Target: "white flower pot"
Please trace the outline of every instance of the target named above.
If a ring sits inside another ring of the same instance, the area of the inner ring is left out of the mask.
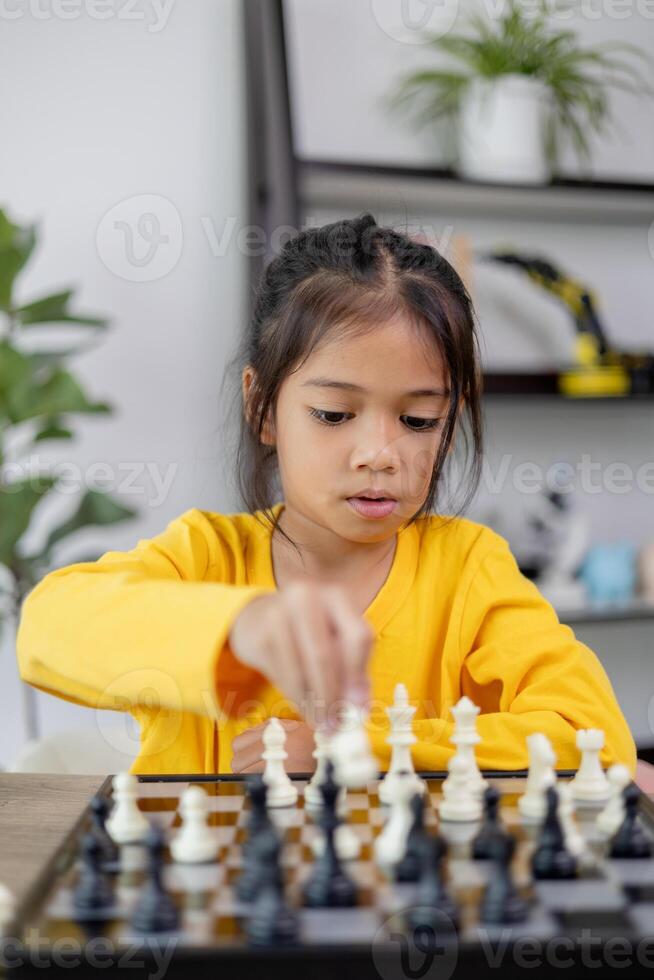
[[[541,80],[518,74],[510,74],[491,79],[476,78],[470,83],[462,99],[459,114],[458,141],[458,171],[461,176],[470,179],[497,182],[540,184],[548,182],[552,177],[545,150],[545,133],[551,110],[551,96],[548,88]]]

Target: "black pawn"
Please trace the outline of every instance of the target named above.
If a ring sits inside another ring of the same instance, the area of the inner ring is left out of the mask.
[[[405,854],[395,867],[395,877],[397,881],[406,882],[416,882],[420,879],[424,858],[423,842],[426,835],[424,820],[424,799],[422,793],[417,793],[412,796],[410,803],[412,812],[412,824],[407,839]]]
[[[284,883],[280,860],[281,842],[272,827],[262,832],[257,841],[257,850],[261,865],[261,871],[258,890],[247,925],[247,936],[250,943],[257,945],[280,945],[295,942],[298,932],[297,914],[289,907],[284,898]]]
[[[339,790],[333,775],[334,769],[332,761],[328,758],[325,771],[325,778],[320,787],[323,803],[318,821],[324,835],[325,845],[303,887],[304,904],[310,907],[333,907],[354,906],[357,902],[357,892],[355,884],[345,872],[336,851],[334,836],[336,828],[341,822],[337,814],[336,803]]]
[[[88,832],[83,837],[81,847],[83,862],[78,883],[73,894],[73,906],[79,912],[87,913],[104,910],[113,905],[114,901],[112,890],[109,880],[102,869],[102,851],[100,843],[93,832]]]
[[[650,857],[652,852],[652,846],[644,831],[638,819],[638,810],[640,791],[636,785],[629,783],[622,792],[625,808],[625,818],[611,840],[609,856],[613,858],[643,858]]]
[[[472,842],[472,857],[477,860],[485,860],[491,858],[492,842],[497,835],[502,835],[506,833],[499,820],[499,806],[500,794],[494,786],[488,786],[484,793],[484,821],[479,831]]]
[[[147,933],[169,932],[177,928],[179,915],[171,896],[164,890],[161,879],[163,861],[164,839],[163,831],[156,825],[152,825],[146,837],[145,842],[148,852],[148,862],[147,877],[136,905],[131,922],[132,927],[138,932]]]
[[[407,917],[412,930],[457,928],[459,919],[458,908],[448,892],[445,884],[443,863],[447,850],[447,844],[442,836],[425,834],[421,841],[420,847],[422,856],[422,870],[416,895],[414,907],[410,909]]]
[[[510,866],[515,848],[515,840],[511,835],[498,833],[489,842],[489,856],[494,865],[481,899],[479,911],[480,922],[506,925],[525,921],[529,913],[529,905],[517,892],[513,880]]]
[[[97,795],[92,798],[90,804],[92,823],[92,831],[101,846],[102,861],[110,865],[116,865],[119,860],[119,850],[117,846],[110,836],[106,828],[106,821],[109,811],[109,801],[101,795]]]
[[[531,863],[533,875],[538,879],[553,880],[568,879],[575,878],[577,871],[577,863],[575,857],[568,851],[557,811],[558,805],[558,792],[554,786],[549,786],[546,791],[547,808],[545,817]]]
[[[243,869],[234,886],[237,898],[244,903],[253,902],[258,894],[266,874],[267,868],[268,855],[273,852],[273,841],[280,843],[277,831],[271,823],[260,827],[258,833],[250,842],[244,858]],[[281,870],[278,866],[277,873],[281,880]]]

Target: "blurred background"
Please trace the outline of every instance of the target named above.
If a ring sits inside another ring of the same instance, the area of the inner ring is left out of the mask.
[[[0,6],[0,430],[1,767],[99,772],[126,768],[138,747],[138,732],[128,717],[80,708],[21,685],[15,666],[15,626],[23,597],[48,569],[132,547],[190,507],[227,512],[239,507],[225,460],[219,391],[224,369],[250,313],[256,282],[266,262],[298,229],[371,210],[376,218],[439,248],[463,275],[476,307],[482,344],[487,449],[481,488],[467,515],[504,534],[521,566],[607,669],[642,756],[651,759],[654,742],[654,412],[654,6],[646,0],[579,0],[573,3],[482,0],[2,0]]]

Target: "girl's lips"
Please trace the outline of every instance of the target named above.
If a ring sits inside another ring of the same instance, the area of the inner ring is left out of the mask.
[[[347,499],[351,507],[362,517],[381,518],[388,516],[397,506],[398,502],[393,499],[373,500],[360,497],[352,497]]]

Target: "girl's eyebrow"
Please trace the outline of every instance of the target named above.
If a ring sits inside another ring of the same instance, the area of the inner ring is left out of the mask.
[[[321,377],[316,377],[303,382],[301,386],[312,386],[333,388],[367,393],[368,389],[355,383]],[[451,392],[448,388],[425,388],[423,389],[416,389],[405,392],[405,396],[412,397],[435,396],[440,397],[445,396],[449,396]]]

